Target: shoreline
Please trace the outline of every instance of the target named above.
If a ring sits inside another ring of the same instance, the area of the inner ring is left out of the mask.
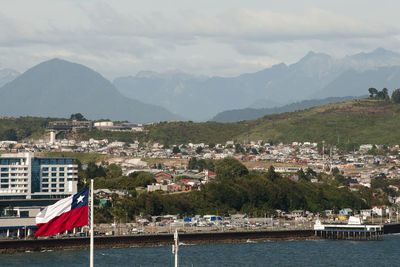
[[[214,244],[231,243],[262,242],[267,242],[303,240],[314,240],[320,238],[314,237],[314,230],[292,230],[288,231],[258,231],[219,233],[183,233],[179,235],[179,242],[188,245]],[[89,237],[75,237],[73,238],[47,239],[25,240],[10,240],[0,241],[0,254],[6,254],[32,252],[64,250],[76,250],[89,249],[90,242]],[[121,236],[95,236],[95,249],[112,248],[143,247],[160,246],[169,246],[173,244],[174,240],[173,234],[160,234],[156,235],[143,235]]]
[[[179,242],[188,245],[219,244],[257,242],[271,242],[286,241],[309,240],[323,240],[319,237],[315,236],[314,230],[285,230],[271,231],[266,230],[262,231],[247,231],[225,232],[188,232],[179,234]],[[80,250],[89,249],[90,241],[90,237],[75,237],[71,238],[59,238],[39,239],[17,240],[0,240],[0,254],[7,254],[31,252],[70,250]],[[143,247],[162,246],[171,246],[174,242],[174,238],[172,233],[161,234],[147,234],[131,235],[109,236],[95,236],[95,249],[114,248]],[[388,224],[384,226],[384,234],[393,234],[400,233],[400,224]]]

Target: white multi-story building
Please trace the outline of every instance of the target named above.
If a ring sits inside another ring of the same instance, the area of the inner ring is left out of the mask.
[[[63,198],[77,193],[77,183],[78,179],[77,172],[77,166],[72,158],[47,158],[35,157],[33,153],[17,153],[15,154],[4,154],[0,156],[0,199],[6,200],[7,199],[13,200],[20,199],[38,199]]]

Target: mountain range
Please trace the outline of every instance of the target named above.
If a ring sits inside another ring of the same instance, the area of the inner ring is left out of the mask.
[[[139,101],[122,96],[115,87],[98,73],[82,65],[58,59],[53,59],[39,64],[28,70],[0,88],[0,116],[30,116],[53,117],[68,117],[74,113],[81,113],[89,119],[97,119],[106,118],[114,120],[126,120],[134,122],[147,122],[169,120],[179,120],[183,117],[173,114],[164,108],[150,104],[145,104]]]
[[[169,109],[174,113],[182,114],[191,119],[197,121],[209,120],[222,111],[252,108],[270,108],[310,99],[320,99],[330,97],[359,96],[367,94],[369,87],[394,89],[399,87],[397,70],[400,65],[400,54],[380,48],[368,53],[361,53],[336,59],[326,54],[310,52],[296,63],[289,65],[282,63],[254,73],[249,73],[233,77],[212,77],[196,76],[180,72],[159,73],[151,72],[140,72],[135,76],[129,76],[116,78],[113,83],[121,93],[147,103],[157,104]],[[265,105],[260,107],[260,103]]]
[[[357,97],[368,94],[369,87],[395,89],[400,87],[400,54],[380,48],[371,52],[352,55],[336,59],[327,54],[310,52],[297,62],[289,65],[283,63],[252,73],[248,73],[233,77],[217,77],[197,76],[178,71],[162,73],[143,71],[134,76],[118,77],[111,83],[100,74],[82,65],[59,59],[55,59],[43,62],[33,67],[22,74],[10,69],[0,70],[0,116],[23,116],[68,117],[73,113],[80,112],[90,119],[99,119],[126,120],[134,122],[145,122],[179,120],[205,121],[209,120],[226,121],[236,121],[261,117],[267,114],[291,111],[336,101],[333,97],[339,97],[339,102],[344,95]]]

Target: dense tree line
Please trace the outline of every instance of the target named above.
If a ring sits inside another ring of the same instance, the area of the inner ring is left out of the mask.
[[[250,172],[237,160],[229,158],[214,162],[217,175],[217,181],[203,185],[200,191],[193,191],[189,193],[175,194],[171,195],[160,192],[141,193],[136,196],[128,197],[121,200],[117,199],[114,200],[112,213],[123,221],[126,217],[129,221],[139,214],[146,215],[180,214],[180,215],[211,214],[225,215],[237,213],[244,213],[261,216],[267,213],[272,214],[278,209],[286,211],[301,209],[319,212],[329,209],[339,210],[348,207],[356,210],[369,207],[369,200],[373,200],[372,191],[359,192],[359,194],[351,192],[346,186],[340,187],[338,182],[334,180],[332,183],[311,183],[310,180],[318,175],[310,170],[303,171],[297,183],[275,172],[273,166],[266,173]],[[104,208],[98,211],[105,214],[100,215],[102,220],[106,220],[109,213],[111,212],[109,208]]]
[[[400,88],[393,91],[390,99],[389,95],[388,90],[387,88],[384,88],[380,91],[375,88],[369,88],[368,90],[370,95],[368,96],[371,98],[385,100],[389,101],[390,100],[394,103],[400,103]]]

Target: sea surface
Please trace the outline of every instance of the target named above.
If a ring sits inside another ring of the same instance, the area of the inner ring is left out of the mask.
[[[286,241],[254,243],[250,241],[246,243],[232,244],[192,245],[180,245],[179,250],[180,266],[400,266],[400,235],[386,235],[384,241]],[[140,247],[105,249],[95,250],[95,266],[174,266],[174,257],[170,246],[163,246],[159,247]],[[89,266],[89,250],[83,250],[79,251],[54,251],[30,252],[7,255],[0,255],[0,266],[53,266]]]

